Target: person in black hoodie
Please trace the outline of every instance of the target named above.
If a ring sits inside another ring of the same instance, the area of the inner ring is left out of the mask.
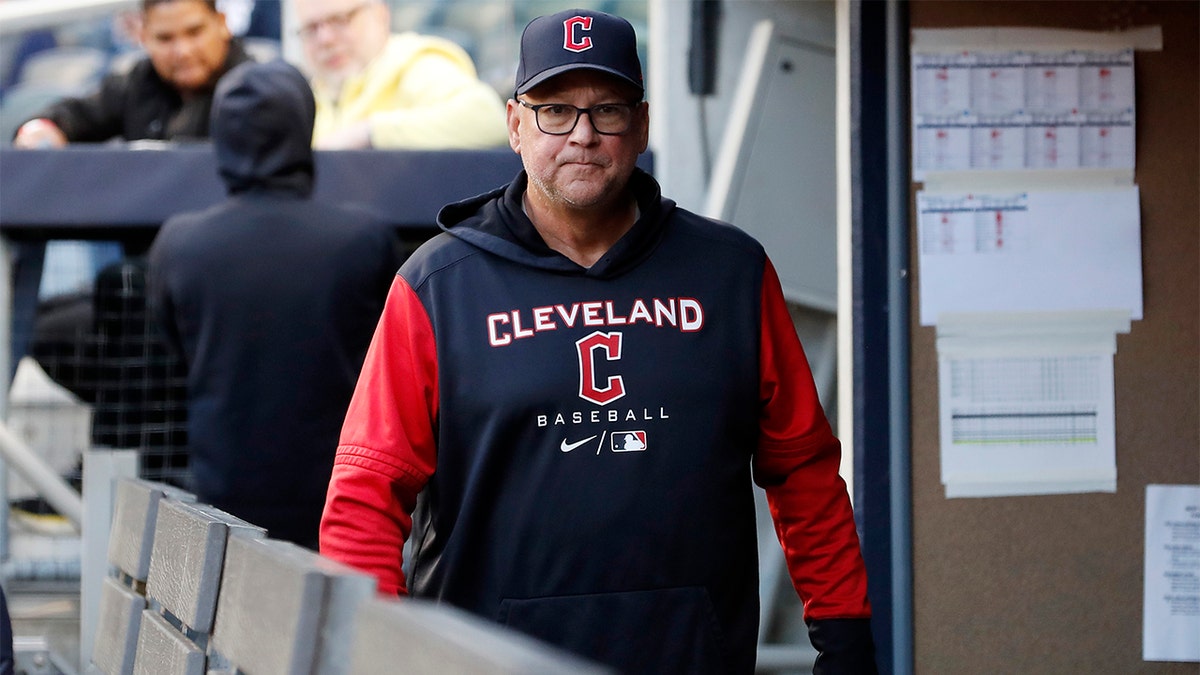
[[[184,414],[176,396],[177,365],[144,330],[145,318],[141,307],[145,274],[144,243],[125,242],[124,258],[97,270],[93,291],[38,303],[38,281],[46,262],[45,242],[14,243],[14,277],[28,281],[14,288],[14,315],[36,317],[35,329],[30,337],[19,334],[14,341],[13,368],[27,348],[54,379],[95,407],[92,436],[94,444],[141,450],[141,477],[180,484],[178,473],[187,465],[181,419]],[[63,147],[70,143],[97,143],[117,139],[128,141],[199,141],[207,139],[214,86],[228,70],[251,59],[238,39],[233,38],[214,0],[141,0],[139,40],[147,54],[126,71],[107,74],[94,92],[54,102],[16,129],[13,147],[30,149]],[[105,250],[102,242],[89,243],[94,250]],[[104,380],[87,366],[102,368]],[[67,478],[78,481],[78,470]]]
[[[314,159],[310,143],[315,107],[309,84],[296,68],[279,60],[264,64],[248,63],[231,70],[216,88],[211,128],[218,169],[230,192],[227,201],[206,210],[174,216],[163,225],[149,251],[149,304],[169,343],[183,355],[187,370],[189,448],[191,455],[191,487],[199,499],[267,529],[269,535],[313,548],[342,420],[389,286],[404,256],[394,228],[364,210],[313,201]]]
[[[775,270],[761,245],[740,229],[679,209],[635,163],[648,144],[649,116],[633,27],[626,20],[597,11],[575,9],[535,19],[523,32],[514,96],[506,103],[510,144],[525,168],[508,186],[444,207],[437,218],[441,232],[408,258],[394,284],[343,426],[321,530],[321,553],[375,575],[381,591],[447,602],[629,674],[751,674],[755,668],[759,613],[757,543],[753,483],[764,487],[793,584],[802,600],[819,675],[876,673],[866,575],[846,485],[838,473],[841,447],[825,416]]]
[[[214,0],[142,0],[140,41],[147,54],[126,72],[112,73],[105,77],[96,91],[86,96],[68,98],[53,104],[19,127],[13,140],[14,147],[25,148],[59,147],[75,142],[102,142],[115,138],[126,140],[200,140],[208,137],[208,125],[213,89],[224,73],[250,58],[239,41],[233,38]]]
[[[14,647],[11,620],[3,588],[0,586],[0,675],[14,675]]]

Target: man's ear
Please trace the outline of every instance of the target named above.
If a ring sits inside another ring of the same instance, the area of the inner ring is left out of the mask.
[[[640,101],[638,109],[636,113],[637,117],[637,128],[639,136],[639,154],[644,152],[648,149],[649,131],[649,107],[647,101]]]
[[[218,11],[216,14],[216,18],[219,23],[221,32],[226,40],[230,40],[233,36],[231,31],[228,27],[227,20],[225,13]]]
[[[520,150],[520,104],[514,99],[510,98],[507,102],[506,107],[506,123],[508,130],[510,147],[519,154]]]

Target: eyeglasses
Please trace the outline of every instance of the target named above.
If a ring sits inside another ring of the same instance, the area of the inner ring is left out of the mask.
[[[366,2],[344,12],[335,13],[322,18],[304,24],[296,30],[296,35],[305,40],[312,40],[323,26],[336,31],[343,31],[355,17],[359,13],[369,6],[372,2]]]
[[[575,128],[581,115],[587,113],[595,132],[604,135],[620,135],[628,132],[632,124],[634,110],[639,103],[608,103],[596,105],[589,108],[580,108],[566,104],[554,103],[534,105],[518,99],[520,104],[534,111],[536,123],[541,132],[551,135],[566,135],[571,133]]]

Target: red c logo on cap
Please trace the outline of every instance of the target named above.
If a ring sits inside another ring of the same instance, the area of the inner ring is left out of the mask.
[[[574,16],[564,21],[564,49],[574,52],[581,52],[592,48],[592,39],[588,36],[580,37],[576,34],[585,31],[589,31],[592,23],[592,17]]]

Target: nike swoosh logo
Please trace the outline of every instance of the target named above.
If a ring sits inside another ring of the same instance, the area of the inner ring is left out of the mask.
[[[568,443],[565,438],[561,441],[560,450],[565,453],[569,452],[597,437],[594,435],[573,443]]]

